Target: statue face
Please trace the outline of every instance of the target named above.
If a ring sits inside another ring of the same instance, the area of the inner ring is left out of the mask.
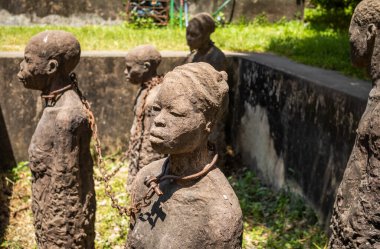
[[[153,110],[156,115],[150,131],[150,141],[154,149],[158,152],[164,154],[180,154],[192,152],[207,140],[208,133],[206,130],[206,118],[196,105],[197,100],[191,100],[192,93],[180,87],[176,87],[175,82],[167,84],[164,81],[153,106]]]
[[[370,65],[371,59],[372,48],[369,47],[367,31],[367,27],[363,27],[359,25],[358,24],[353,18],[351,22],[350,28],[349,31],[351,51],[351,58],[353,65],[357,66],[358,67],[367,67]]]
[[[46,88],[47,81],[48,77],[47,70],[49,61],[45,58],[41,58],[36,50],[30,48],[28,45],[25,50],[24,59],[20,64],[20,70],[17,76],[19,80],[23,83],[26,88],[37,90],[42,90]]]
[[[139,84],[143,83],[144,79],[146,78],[146,74],[149,72],[149,68],[147,64],[146,63],[136,62],[135,60],[131,60],[127,58],[126,64],[126,68],[124,72],[125,76],[127,81],[133,84]]]
[[[209,34],[202,31],[201,27],[196,23],[194,22],[190,22],[189,25],[186,30],[186,35],[187,43],[191,50],[197,49],[201,48],[204,44],[208,42],[209,38]]]

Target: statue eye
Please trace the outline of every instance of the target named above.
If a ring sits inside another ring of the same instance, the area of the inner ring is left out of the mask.
[[[181,113],[173,111],[172,111],[169,113],[176,117],[184,117],[185,115]]]
[[[161,111],[161,107],[157,105],[154,105],[152,108],[153,111],[157,112]]]

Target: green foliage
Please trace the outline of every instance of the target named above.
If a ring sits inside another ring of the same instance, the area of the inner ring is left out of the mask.
[[[312,3],[321,6],[322,8],[329,9],[354,9],[356,6],[361,0],[311,0]]]
[[[362,0],[312,0],[311,2],[318,7],[314,9],[305,9],[305,20],[310,22],[314,25],[321,26],[325,26],[332,27],[336,29],[347,29],[350,23],[351,17],[353,13],[356,6]]]
[[[230,178],[230,181],[239,199],[242,209],[244,217],[244,237],[243,248],[271,248],[275,249],[292,248],[324,248],[327,243],[327,238],[323,231],[319,226],[317,222],[317,218],[311,208],[305,205],[304,201],[299,197],[283,190],[276,192],[263,185],[253,172],[247,170],[243,176]]]
[[[128,27],[136,29],[142,29],[140,28],[147,29],[151,29],[157,27],[156,23],[155,23],[153,18],[149,17],[140,17],[136,12],[132,11],[129,17],[129,20],[125,23],[126,27]]]

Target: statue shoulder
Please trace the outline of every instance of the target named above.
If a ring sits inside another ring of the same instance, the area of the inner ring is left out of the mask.
[[[57,113],[55,121],[55,125],[56,129],[63,129],[68,131],[73,132],[78,128],[84,125],[89,127],[89,122],[87,113],[84,107],[82,106],[78,106],[80,107],[61,107],[57,108]]]
[[[166,158],[165,158],[158,160],[151,163],[144,167],[138,172],[134,181],[133,182],[131,190],[131,196],[135,195],[136,200],[137,199],[138,200],[143,197],[138,195],[144,195],[146,191],[146,185],[145,187],[144,181],[147,176],[156,176],[160,174],[164,165]]]

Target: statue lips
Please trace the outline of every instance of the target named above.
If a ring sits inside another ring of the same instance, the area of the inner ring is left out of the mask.
[[[17,76],[17,77],[19,81],[19,82],[23,83],[24,86],[28,85],[27,84],[26,79],[19,73]]]
[[[150,132],[150,137],[149,139],[152,144],[159,144],[164,142],[165,141],[164,136],[160,134],[156,131],[153,128]]]

